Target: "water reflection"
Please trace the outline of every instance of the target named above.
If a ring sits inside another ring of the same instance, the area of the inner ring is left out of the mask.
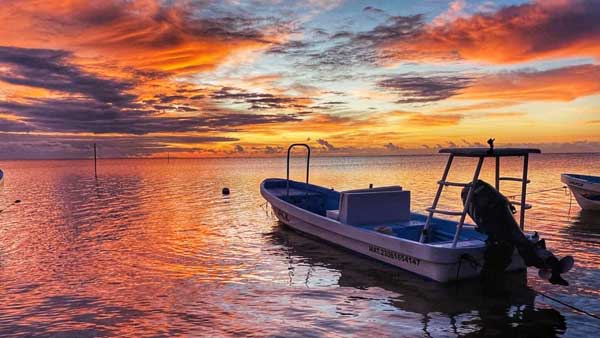
[[[449,285],[444,285],[423,279],[415,275],[386,265],[370,259],[357,256],[342,249],[298,233],[281,224],[272,232],[265,234],[266,238],[275,245],[281,248],[281,255],[289,261],[290,285],[299,280],[307,286],[319,286],[318,268],[324,268],[338,272],[339,276],[335,282],[340,287],[360,289],[364,290],[378,288],[392,292],[393,296],[389,297],[389,304],[401,311],[421,314],[420,321],[424,335],[430,337],[437,331],[441,329],[454,336],[512,336],[535,337],[557,337],[566,331],[566,319],[556,310],[551,308],[535,307],[536,292],[527,286],[527,273],[521,272],[507,274],[503,283],[507,293],[501,297],[484,296],[484,288],[478,280],[471,280]],[[304,271],[300,275],[295,271]]]
[[[594,237],[600,236],[600,211],[596,210],[579,210],[571,219],[571,224],[568,229],[579,231],[580,233],[590,235]]]
[[[556,287],[539,280],[535,271],[510,277],[515,286],[505,300],[483,298],[478,283],[443,286],[356,256],[284,230],[260,206],[265,203],[257,188],[264,177],[281,177],[285,172],[285,158],[268,159],[160,160],[102,160],[97,181],[90,161],[20,161],[0,163],[6,174],[4,187],[0,189],[0,206],[21,198],[23,202],[0,213],[0,336],[97,336],[216,336],[239,335],[270,336],[328,336],[345,335],[454,337],[460,335],[539,335],[594,336],[600,328],[600,323],[535,295],[531,287],[597,314],[600,308],[600,264],[599,217],[574,208],[568,216],[568,198],[561,190],[532,195],[530,202],[536,205],[527,216],[529,230],[538,230],[561,255],[572,254],[578,263],[569,274],[570,287]],[[413,191],[413,209],[422,210],[429,205],[446,158],[437,156],[353,158],[315,158],[310,181],[343,190],[364,186],[400,184]],[[600,166],[600,156],[574,155],[532,158],[532,173],[532,190],[555,188],[561,171],[582,171]],[[457,178],[472,175],[472,164],[457,164]],[[300,160],[292,172],[302,177],[305,163]],[[507,176],[521,165],[506,161]],[[228,197],[220,193],[225,185],[232,190]]]

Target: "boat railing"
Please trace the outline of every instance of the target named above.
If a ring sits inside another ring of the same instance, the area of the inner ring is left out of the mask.
[[[292,144],[288,147],[287,154],[287,160],[286,181],[286,196],[289,196],[289,186],[290,178],[289,180],[290,172],[290,159],[291,151],[294,147],[298,146],[305,147],[307,150],[306,171],[306,182],[308,185],[309,181],[309,172],[310,160],[311,150],[309,145],[302,143],[294,143],[296,144]]]

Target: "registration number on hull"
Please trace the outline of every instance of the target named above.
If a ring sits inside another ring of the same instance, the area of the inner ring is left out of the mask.
[[[407,255],[398,252],[393,250],[388,249],[371,244],[369,244],[369,251],[381,256],[389,258],[405,263],[411,264],[417,266],[420,264],[420,259]]]

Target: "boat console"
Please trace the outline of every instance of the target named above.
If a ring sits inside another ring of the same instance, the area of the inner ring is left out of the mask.
[[[349,225],[360,225],[393,223],[410,220],[410,191],[403,191],[401,187],[394,186],[392,187],[386,187],[345,191],[340,193],[339,210],[327,210],[327,216]]]

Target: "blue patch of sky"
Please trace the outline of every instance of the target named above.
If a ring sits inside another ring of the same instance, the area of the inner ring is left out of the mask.
[[[277,83],[283,87],[290,87],[296,84],[318,86],[321,90],[348,93],[367,90],[374,90],[378,79],[400,73],[417,73],[430,74],[454,72],[464,74],[490,73],[528,69],[540,71],[579,64],[595,63],[591,58],[577,58],[527,62],[509,65],[498,65],[474,62],[423,63],[415,62],[405,62],[392,67],[374,67],[370,65],[358,66],[338,72],[343,76],[337,77],[333,74],[320,74],[318,70],[299,69],[294,66],[294,60],[282,55],[266,53],[260,56],[254,63],[250,64],[220,67],[211,75],[204,74],[196,80],[203,83],[216,83],[225,78],[239,78],[270,74],[279,74],[283,76]],[[339,6],[315,15],[303,24],[303,39],[308,41],[319,37],[313,32],[318,29],[324,29],[329,33],[345,30],[356,32],[366,31],[385,21],[388,15],[404,15],[425,14],[429,20],[446,11],[451,1],[350,1]],[[503,6],[523,4],[523,1],[466,1],[466,11],[472,13],[481,8],[499,8]],[[391,109],[396,105],[382,100],[370,100],[362,98],[346,98],[352,101],[354,109],[366,110],[377,101],[378,108]],[[325,48],[330,44],[326,42],[314,46],[317,50]],[[363,11],[368,6],[380,9],[383,13],[376,11]],[[324,99],[331,99],[337,95],[324,95]]]

